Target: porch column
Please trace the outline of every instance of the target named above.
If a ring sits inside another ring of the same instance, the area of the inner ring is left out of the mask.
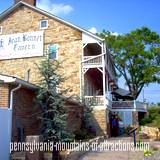
[[[102,75],[103,73],[103,91],[104,103],[106,98],[106,83],[105,70],[105,61],[104,57],[105,59],[104,54],[102,58],[102,62],[103,70],[102,68],[103,72]],[[105,102],[104,104],[105,108],[106,107],[106,103]]]

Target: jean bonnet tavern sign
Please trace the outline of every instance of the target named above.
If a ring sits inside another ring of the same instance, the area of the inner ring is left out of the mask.
[[[0,36],[0,59],[10,59],[17,58],[30,57],[39,56],[43,56],[43,46],[44,40],[43,35],[43,31],[35,31],[37,32],[32,32],[20,33],[16,34],[4,35]]]

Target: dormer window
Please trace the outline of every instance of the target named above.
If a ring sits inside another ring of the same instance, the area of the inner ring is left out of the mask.
[[[47,29],[48,27],[48,20],[41,20],[40,23],[40,29]]]
[[[3,27],[1,26],[0,26],[0,33],[1,35],[3,31]]]

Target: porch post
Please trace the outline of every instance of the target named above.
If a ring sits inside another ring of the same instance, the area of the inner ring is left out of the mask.
[[[134,100],[134,108],[136,111],[136,100]]]
[[[104,103],[106,98],[106,89],[105,84],[106,86],[105,82],[106,84],[105,80],[106,82],[105,75],[105,58],[104,60],[105,56],[104,54],[102,57],[102,62],[103,70],[102,68],[103,72],[103,93],[104,101]],[[104,104],[104,107],[106,107],[106,103],[105,103]],[[103,47],[102,50],[103,52]]]

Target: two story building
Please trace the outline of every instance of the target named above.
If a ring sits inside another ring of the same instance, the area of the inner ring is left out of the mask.
[[[109,111],[115,111],[112,107],[112,96],[111,92],[115,88],[117,88],[117,81],[116,74],[113,62],[105,44],[104,40],[86,30],[64,20],[54,15],[36,7],[36,0],[15,0],[13,6],[6,10],[0,14],[0,70],[2,86],[8,83],[8,78],[17,79],[21,80],[13,85],[18,84],[23,82],[24,88],[28,88],[33,91],[35,86],[39,81],[39,72],[36,64],[39,64],[44,57],[49,53],[49,58],[52,60],[56,59],[63,62],[61,72],[67,79],[63,84],[62,88],[68,88],[72,91],[67,94],[74,95],[84,96],[87,102],[88,101],[94,98],[96,101],[96,106],[94,106],[93,115],[93,125],[96,129],[96,134],[101,135],[105,134],[110,135],[109,118]],[[14,107],[10,109],[11,100],[11,96],[6,99],[2,99],[7,102],[1,103],[0,110],[8,109],[12,110]],[[8,95],[11,95],[11,90],[12,89],[7,89]],[[0,91],[1,98],[5,92]],[[19,125],[15,121],[15,125]],[[21,108],[23,108],[22,104]]]
[[[39,72],[37,66],[45,56],[49,53],[49,58],[52,60],[56,59],[63,62],[61,72],[67,79],[63,84],[62,88],[68,88],[72,91],[67,94],[70,95],[75,95],[84,96],[86,100],[96,99],[96,105],[93,112],[93,125],[96,129],[96,134],[102,135],[109,133],[109,120],[108,116],[109,112],[109,108],[111,108],[111,96],[110,92],[117,84],[116,75],[113,63],[109,53],[106,48],[104,40],[88,31],[70,23],[62,19],[36,7],[36,0],[22,0],[24,1],[15,0],[13,6],[1,13],[0,18],[0,70],[2,86],[9,83],[6,79],[10,78],[17,79],[24,81],[27,86],[34,85],[29,89],[34,90],[34,86],[39,82]],[[8,102],[1,103],[0,109],[13,109],[15,108],[10,108],[11,96],[7,97],[9,98],[2,99]],[[11,89],[7,89],[8,96],[9,95],[11,94]],[[5,92],[0,92],[1,96],[3,96]],[[20,122],[15,122],[17,127]],[[23,108],[23,104],[22,106],[19,108]]]

